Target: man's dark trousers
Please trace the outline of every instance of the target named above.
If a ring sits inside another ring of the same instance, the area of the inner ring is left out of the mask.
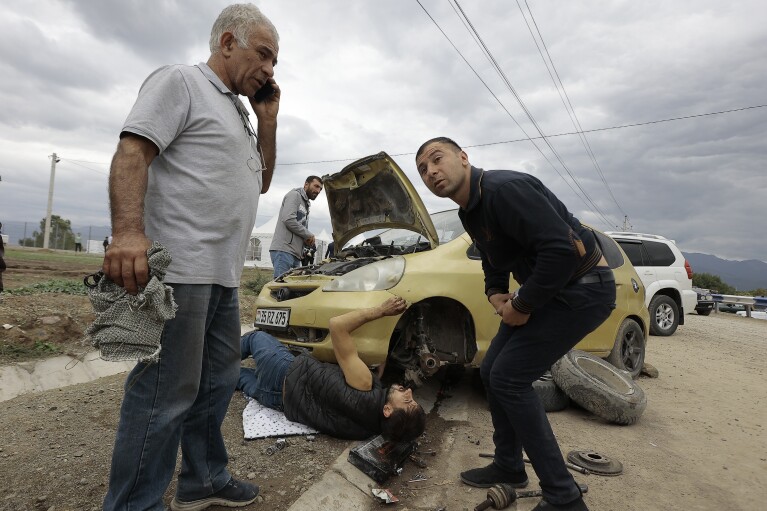
[[[552,504],[563,504],[575,499],[581,494],[572,476],[568,471],[541,402],[531,385],[560,358],[608,317],[615,306],[615,283],[611,281],[588,284],[573,284],[560,291],[556,297],[534,311],[525,325],[510,327],[502,323],[481,365],[480,372],[487,394],[494,427],[495,463],[505,470],[518,472],[524,470],[522,455],[523,446],[539,479],[544,498]],[[611,275],[610,270],[594,270],[605,275]]]

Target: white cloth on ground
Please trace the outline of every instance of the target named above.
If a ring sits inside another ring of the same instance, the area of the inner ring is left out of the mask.
[[[248,397],[249,402],[243,411],[243,424],[244,438],[248,440],[260,438],[275,437],[281,437],[293,435],[299,435],[316,434],[318,431],[306,425],[288,420],[282,412],[264,406],[254,399]]]

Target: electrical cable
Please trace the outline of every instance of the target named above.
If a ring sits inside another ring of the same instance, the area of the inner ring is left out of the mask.
[[[529,22],[528,23],[519,0],[516,0],[516,2],[545,66],[563,104],[574,127],[579,132],[579,138],[597,173],[614,202],[620,211],[626,216],[626,213],[618,202],[611,188],[608,183],[586,136],[567,92],[552,58],[527,0],[523,0],[528,11],[529,15],[542,46],[546,54],[545,58]],[[551,69],[548,68],[550,63]]]
[[[543,157],[562,178],[567,185],[573,192],[578,197],[585,202],[585,201],[559,171],[528,134],[526,131],[495,94],[492,90],[470,63],[428,11],[421,3],[420,0],[415,0],[426,14],[459,55],[501,107],[525,135]],[[538,138],[546,138],[544,137],[535,137]]]
[[[561,156],[548,139],[533,115],[517,92],[478,32],[462,8],[458,0],[451,0],[461,12],[461,16],[464,18],[479,41],[483,50],[491,60],[494,68],[525,113],[544,142],[573,182],[581,192],[585,198],[579,196],[571,186],[570,187],[577,196],[583,200],[587,208],[591,209],[595,213],[609,226],[615,225],[615,222],[608,219],[606,215],[586,191],[566,164]],[[565,178],[553,164],[549,161],[550,164],[560,177],[567,183]],[[530,141],[542,155],[543,153],[531,138]]]
[[[663,123],[724,114],[738,112],[767,107],[767,104],[762,104],[725,110],[655,120],[583,130],[582,133],[592,133],[644,126]],[[290,166],[329,163],[337,163],[358,160],[368,154],[355,157],[308,161],[276,163],[277,166]],[[464,148],[477,148],[530,141],[528,138],[519,138],[506,140],[466,145],[461,146]],[[577,135],[581,132],[565,132],[556,134],[546,135],[549,138]],[[415,155],[415,151],[409,151],[407,152],[389,153],[391,157]],[[108,163],[100,162],[88,162],[101,165],[109,165]],[[530,137],[534,140],[544,138],[540,136],[536,137]],[[66,159],[71,162],[80,161],[85,160],[78,160]]]

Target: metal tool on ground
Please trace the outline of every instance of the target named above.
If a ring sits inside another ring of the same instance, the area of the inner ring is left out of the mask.
[[[282,438],[278,438],[276,442],[271,446],[267,447],[265,452],[267,456],[271,456],[278,451],[284,449],[288,445],[286,439]]]
[[[538,497],[542,496],[542,490],[515,490],[511,485],[502,483],[493,486],[488,489],[486,500],[476,506],[473,511],[483,511],[487,509],[504,509],[520,498]],[[582,493],[588,493],[588,486],[584,484],[578,484]]]
[[[566,461],[565,464],[567,468],[573,470],[582,474],[586,475],[590,474],[590,470],[581,466]],[[479,453],[479,457],[494,459],[494,454],[492,453]],[[525,463],[531,464],[530,460],[527,458],[522,458]]]
[[[419,457],[414,453],[409,455],[409,458],[414,464],[420,468],[427,468],[427,465],[428,466],[426,462],[423,458]]]
[[[623,470],[622,463],[602,454],[592,451],[570,451],[567,456],[567,460],[576,466],[581,467],[596,475],[611,476],[616,476],[621,474]]]
[[[591,474],[589,470],[583,467],[574,464],[567,461],[565,461],[565,466],[569,469],[573,470],[582,474],[586,475]],[[527,458],[523,458],[524,463],[531,464],[530,460]]]

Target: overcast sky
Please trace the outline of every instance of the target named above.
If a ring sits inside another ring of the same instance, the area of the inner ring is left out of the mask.
[[[333,173],[357,158],[382,151],[392,154],[416,186],[430,212],[451,208],[454,203],[431,196],[416,173],[412,153],[428,138],[445,134],[464,146],[473,165],[486,169],[516,169],[534,174],[558,194],[576,216],[602,230],[620,228],[626,214],[633,231],[660,234],[676,240],[683,251],[708,253],[729,259],[767,259],[764,210],[767,199],[767,107],[586,134],[596,166],[577,135],[550,137],[556,156],[542,140],[528,141],[539,133],[447,0],[420,0],[424,7],[480,76],[480,80],[415,0],[361,1],[256,1],[280,32],[280,54],[275,76],[283,92],[278,123],[278,164],[270,191],[261,197],[257,226],[276,214],[285,192],[302,184],[306,175]],[[39,222],[46,214],[51,153],[58,153],[53,212],[79,225],[108,225],[107,181],[109,165],[123,123],[147,74],[161,65],[207,61],[210,27],[226,0],[19,0],[0,3],[0,222]],[[539,31],[583,130],[593,130],[767,104],[767,3],[761,1],[520,1],[500,0],[463,0],[461,7],[544,135],[576,131],[525,21]],[[309,228],[318,232],[330,225],[324,192],[313,204]]]

